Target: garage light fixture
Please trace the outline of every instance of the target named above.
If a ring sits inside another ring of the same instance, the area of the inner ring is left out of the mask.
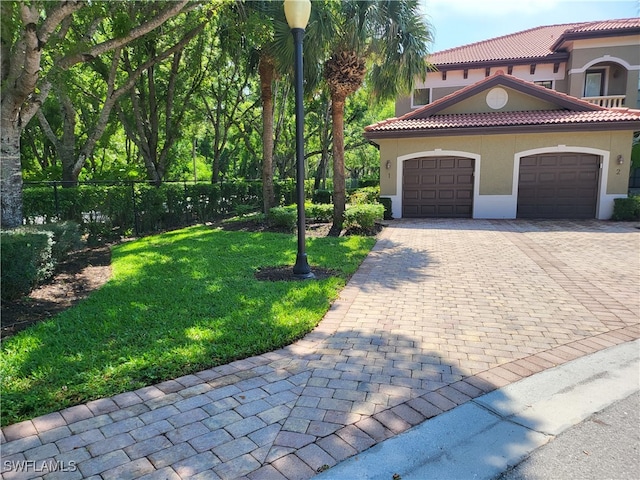
[[[618,155],[617,160],[618,165],[622,165],[624,162],[623,156],[622,155]]]
[[[387,160],[385,164],[385,167],[388,171],[391,167],[391,160]]]

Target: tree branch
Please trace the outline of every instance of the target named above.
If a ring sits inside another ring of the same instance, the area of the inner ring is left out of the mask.
[[[58,65],[63,69],[67,69],[76,64],[90,60],[102,54],[123,46],[155,29],[181,12],[185,6],[189,3],[189,0],[181,0],[171,4],[168,8],[161,12],[155,17],[143,24],[134,28],[125,36],[108,40],[92,47],[85,51],[71,54],[59,60]]]

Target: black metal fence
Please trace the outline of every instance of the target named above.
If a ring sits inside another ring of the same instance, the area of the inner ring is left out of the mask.
[[[103,182],[99,181],[79,182],[77,186],[69,187],[58,181],[44,182],[25,182],[23,189],[23,212],[26,223],[45,223],[53,221],[72,220],[81,224],[91,234],[112,235],[132,234],[136,236],[198,223],[212,222],[231,214],[259,210],[262,204],[262,181],[231,180],[219,183],[165,182],[158,186],[148,182],[134,181]],[[277,199],[283,204],[293,203],[295,196],[295,184],[293,180],[275,181],[274,188]]]

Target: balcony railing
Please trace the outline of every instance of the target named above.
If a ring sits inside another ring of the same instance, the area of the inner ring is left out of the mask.
[[[608,108],[623,107],[626,96],[624,95],[610,95],[608,96],[584,97],[581,99],[590,103],[598,105],[602,107]]]

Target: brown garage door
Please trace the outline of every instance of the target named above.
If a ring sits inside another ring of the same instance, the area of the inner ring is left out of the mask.
[[[564,153],[562,154],[545,154],[523,157],[520,164],[517,214],[517,218],[570,218],[574,219],[595,218],[596,210],[600,157],[594,155],[574,153]]]
[[[473,197],[473,180],[474,160],[469,158],[451,157],[425,157],[405,161],[403,165],[403,197],[402,216],[411,218],[442,217],[459,217],[468,218],[472,217]]]

